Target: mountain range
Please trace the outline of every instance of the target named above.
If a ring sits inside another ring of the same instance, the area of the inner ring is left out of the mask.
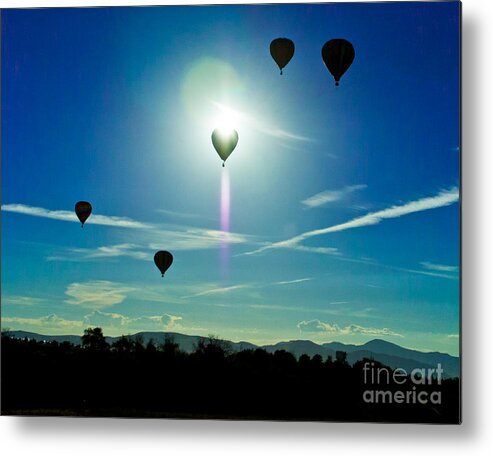
[[[458,377],[460,373],[460,358],[448,354],[437,352],[423,352],[402,347],[396,344],[379,339],[375,339],[361,345],[345,344],[337,342],[318,344],[308,340],[292,340],[269,345],[258,346],[245,341],[235,342],[227,341],[235,352],[248,349],[264,348],[268,353],[273,353],[278,350],[285,350],[298,357],[305,354],[311,357],[317,354],[325,359],[329,356],[335,359],[337,350],[347,352],[347,359],[350,365],[364,358],[372,359],[392,368],[402,368],[409,372],[416,368],[436,368],[439,363],[444,371],[444,377]],[[156,344],[162,344],[168,338],[172,338],[179,346],[182,351],[189,353],[193,352],[199,341],[208,339],[207,337],[187,335],[173,332],[140,332],[128,337],[139,338],[146,344],[151,340]],[[81,345],[81,337],[73,335],[44,335],[23,331],[9,331],[10,336],[17,338],[24,338],[45,341],[69,342],[75,345]],[[106,341],[110,344],[114,343],[119,337],[106,336]]]

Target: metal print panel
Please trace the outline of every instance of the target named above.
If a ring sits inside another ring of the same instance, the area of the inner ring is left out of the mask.
[[[2,414],[183,418],[441,423],[460,423],[460,3],[456,2],[362,3],[83,8],[7,9],[2,10],[2,141]]]

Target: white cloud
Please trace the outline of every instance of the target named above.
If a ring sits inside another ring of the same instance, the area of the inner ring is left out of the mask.
[[[133,318],[125,316],[121,314],[111,313],[95,310],[84,317],[84,325],[95,326],[114,330],[125,331],[148,331],[157,330],[161,331],[181,328],[178,322],[182,320],[181,316],[167,314],[152,316],[144,316]]]
[[[177,329],[181,328],[179,322],[183,320],[181,316],[166,314],[158,316],[142,317],[130,320],[129,325],[130,327],[140,329],[150,330],[154,329],[159,330],[168,330]]]
[[[11,325],[13,329],[31,330],[32,331],[40,330],[53,331],[53,332],[71,330],[75,329],[80,330],[81,326],[81,321],[67,320],[58,316],[55,314],[51,314],[43,317],[33,317],[29,318],[23,317],[2,317],[2,325],[4,326]]]
[[[70,298],[66,300],[67,303],[93,309],[100,309],[120,303],[126,298],[127,294],[135,289],[121,284],[108,281],[97,280],[83,283],[73,283],[68,286],[65,292]]]
[[[388,328],[378,328],[364,327],[360,325],[353,324],[342,327],[336,324],[324,323],[317,319],[299,322],[297,326],[300,331],[306,332],[325,333],[333,335],[349,335],[360,334],[374,336],[385,336],[404,337]]]
[[[344,231],[350,229],[379,224],[381,222],[386,219],[397,218],[406,215],[436,208],[448,206],[458,201],[459,195],[458,187],[440,191],[436,196],[423,198],[401,205],[395,205],[385,209],[367,214],[344,223],[310,231],[301,234],[284,241],[272,243],[250,252],[244,253],[247,255],[255,254],[272,249],[295,248],[299,248],[302,241],[314,237],[336,232]]]
[[[84,321],[84,325],[102,327],[102,328],[110,326],[111,327],[122,327],[128,322],[128,318],[120,314],[112,313],[108,313],[96,310],[89,314],[84,316],[83,323]]]
[[[165,314],[153,316],[145,316],[133,318],[121,314],[105,312],[99,310],[95,310],[86,315],[80,320],[67,320],[55,314],[51,314],[46,316],[26,318],[24,317],[3,317],[2,322],[4,327],[8,327],[12,330],[18,329],[46,334],[80,334],[83,330],[89,326],[94,327],[101,327],[108,330],[110,333],[117,334],[147,330],[148,331],[157,330],[161,331],[177,329],[183,329],[179,323],[183,318],[177,315]]]
[[[437,264],[425,261],[420,263],[424,268],[429,270],[443,272],[457,272],[458,270],[458,266],[447,265]]]
[[[57,220],[80,223],[74,212],[63,210],[53,210],[21,204],[7,204],[2,206],[2,211],[7,212],[12,212],[31,216],[47,218]],[[91,224],[103,225],[126,228],[149,228],[150,225],[130,219],[130,218],[92,214],[86,223]]]
[[[322,192],[316,194],[300,202],[304,205],[309,208],[314,208],[318,207],[323,206],[329,203],[341,200],[348,195],[358,190],[364,189],[368,186],[364,184],[358,184],[360,185],[345,186],[344,188],[337,190],[326,190]]]

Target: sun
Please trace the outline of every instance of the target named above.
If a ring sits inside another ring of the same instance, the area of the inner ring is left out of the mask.
[[[216,102],[212,102],[216,109],[216,114],[212,123],[213,124],[213,128],[218,130],[222,137],[226,137],[231,136],[233,132],[237,130],[241,124],[242,117],[243,117],[241,113],[223,104]]]
[[[234,136],[234,132],[236,131],[235,126],[234,128],[233,123],[226,120],[220,120],[215,122],[216,127],[215,129],[219,134],[221,137],[227,140],[232,137]]]

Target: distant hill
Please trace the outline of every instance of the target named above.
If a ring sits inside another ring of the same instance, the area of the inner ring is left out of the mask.
[[[321,355],[325,360],[329,354],[335,359],[335,351],[329,348],[326,348],[311,341],[305,340],[293,340],[295,341],[282,342],[272,345],[268,345],[262,346],[267,352],[272,353],[278,350],[284,350],[289,352],[298,357],[303,354],[307,354],[311,357],[317,354]]]
[[[193,352],[199,341],[208,339],[207,337],[188,335],[172,332],[140,332],[129,336],[132,340],[140,337],[145,345],[151,340],[157,345],[164,343],[167,338],[172,338],[175,343],[177,343],[182,351],[189,353]],[[44,335],[30,332],[20,331],[9,331],[9,334],[16,338],[24,339],[22,338],[32,339],[38,341],[56,341],[60,343],[67,341],[75,345],[81,345],[81,336],[69,335]],[[235,351],[258,348],[257,346],[248,342],[241,341],[235,342],[225,341],[231,344],[232,349]],[[112,336],[105,336],[106,341],[111,345],[121,337],[116,337]]]
[[[16,338],[23,339],[27,339],[39,341],[46,341],[48,342],[55,341],[60,343],[65,342],[69,342],[75,345],[81,345],[81,336],[69,335],[43,335],[36,333],[29,332],[20,330],[16,331],[8,331],[9,335]]]
[[[449,376],[459,376],[460,367],[459,366],[459,358],[444,353],[436,352],[423,352],[416,350],[405,348],[393,343],[379,339],[374,339],[360,346],[350,345],[346,345],[345,352],[354,354],[363,350],[371,352],[379,355],[378,360],[382,362],[383,354],[393,358],[415,360],[417,363],[428,364],[436,368],[438,362]],[[323,344],[323,346],[332,348],[343,344],[335,343]],[[396,365],[388,364],[391,367],[400,367]]]
[[[444,353],[434,352],[422,352],[415,350],[405,348],[393,343],[378,339],[375,339],[362,345],[346,344],[338,342],[325,343],[320,345],[310,341],[302,340],[297,340],[286,342],[281,342],[274,345],[263,346],[267,351],[274,352],[279,349],[283,349],[292,353],[297,357],[304,353],[309,355],[320,354],[324,359],[330,355],[334,360],[336,351],[345,351],[348,355],[348,362],[352,364],[357,361],[366,358],[373,359],[395,369],[399,367],[409,371],[415,368],[437,368],[437,364],[440,363],[446,377],[458,377],[460,373],[460,365],[459,358]]]
[[[405,368],[408,372],[415,368],[436,368],[438,363],[443,367],[445,377],[458,377],[460,373],[460,367],[459,358],[439,352],[423,352],[405,348],[393,343],[378,339],[374,339],[362,345],[346,344],[338,342],[325,343],[320,345],[308,340],[283,341],[273,345],[257,346],[245,341],[235,342],[227,341],[234,351],[249,349],[262,348],[271,354],[278,350],[285,350],[298,357],[305,353],[311,357],[319,353],[325,360],[330,355],[334,360],[336,351],[345,351],[348,355],[348,362],[352,364],[364,358],[370,358],[392,368]],[[141,332],[128,336],[134,338],[141,337],[145,345],[152,339],[156,345],[164,343],[165,339],[171,337],[179,346],[182,351],[189,353],[193,352],[199,341],[208,339],[206,337],[190,335],[172,332]],[[73,335],[44,335],[23,331],[9,331],[13,337],[33,339],[39,341],[56,341],[60,343],[66,341],[76,345],[81,345],[81,337]],[[106,341],[112,345],[119,337],[106,336]]]

